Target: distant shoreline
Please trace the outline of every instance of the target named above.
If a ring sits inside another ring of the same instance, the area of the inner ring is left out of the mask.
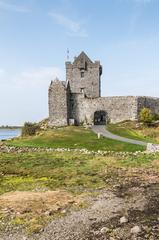
[[[14,127],[16,126],[12,127],[14,126],[8,126],[6,129],[3,125],[1,128],[0,126],[0,141],[3,141],[15,138],[21,136],[22,129],[19,127]]]
[[[15,129],[21,129],[23,127],[21,126],[0,126],[0,129],[12,129],[10,130]]]

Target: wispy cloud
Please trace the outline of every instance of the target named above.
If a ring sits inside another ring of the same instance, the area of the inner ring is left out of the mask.
[[[31,121],[36,122],[47,117],[48,115],[48,88],[51,81],[57,76],[61,80],[64,74],[62,69],[57,66],[40,66],[32,69],[28,69],[21,71],[13,72],[12,70],[6,69],[3,76],[0,76],[0,108],[1,110],[0,125],[22,125],[26,121]],[[4,103],[4,98],[6,100]],[[5,97],[8,96],[8,98]]]
[[[11,11],[15,12],[24,13],[30,12],[30,9],[29,9],[25,7],[14,4],[8,3],[10,2],[2,1],[0,0],[0,9],[3,10]]]
[[[38,85],[36,84],[48,84],[52,80],[54,80],[57,76],[60,80],[63,76],[63,73],[61,69],[57,67],[39,67],[39,68],[28,71],[25,71],[20,74],[20,78],[19,78],[21,82],[25,83],[30,84],[30,83],[36,86]]]
[[[9,72],[5,71],[2,69],[0,69],[0,85],[3,84],[7,85],[9,84],[19,87],[29,86],[36,87],[41,87],[45,86],[47,90],[47,87],[52,79],[53,81],[57,76],[61,81],[61,78],[62,80],[64,75],[62,69],[61,69],[58,67],[51,67],[47,66],[49,67],[40,67],[33,69],[32,69],[25,71],[14,73]]]
[[[61,14],[52,12],[48,14],[50,15],[48,16],[51,16],[56,22],[58,24],[65,28],[68,32],[68,33],[70,36],[87,37],[88,35],[86,30],[81,22],[73,20]]]

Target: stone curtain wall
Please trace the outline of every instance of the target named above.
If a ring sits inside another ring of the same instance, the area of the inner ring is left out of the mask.
[[[108,120],[113,123],[115,123],[127,120],[136,120],[137,118],[137,110],[138,110],[137,106],[138,106],[137,102],[138,98],[136,97],[131,96],[125,97],[105,97],[93,99],[83,98],[81,94],[77,95],[76,94],[75,101],[74,116],[78,124],[83,122],[87,122],[88,124],[92,124],[94,120],[94,113],[101,110],[105,111],[108,115]]]
[[[127,120],[137,120],[140,112],[143,107],[148,107],[154,112],[159,114],[159,98],[145,97],[126,96],[122,97],[121,96],[113,97],[87,98],[85,98],[84,94],[80,93],[79,94],[75,93],[70,93],[69,87],[66,89],[62,82],[58,81],[53,81],[50,86],[49,93],[49,107],[50,125],[55,126],[64,126],[68,124],[68,119],[74,119],[76,124],[78,125],[82,123],[92,124],[94,121],[94,113],[97,111],[104,111],[107,113],[108,119],[111,123],[115,123]]]
[[[159,98],[150,97],[146,97],[142,96],[144,97],[138,97],[138,116],[140,112],[143,107],[145,107],[150,108],[153,113],[155,113],[159,114]]]
[[[65,83],[60,81],[57,79],[54,81],[52,81],[49,90],[49,125],[52,126],[63,126],[68,125],[68,111],[67,104],[68,106],[67,97],[68,97],[67,92],[65,85]]]
[[[85,122],[89,123],[87,124],[92,124],[94,120],[94,112],[102,110],[106,112],[108,116],[108,120],[112,123],[115,123],[127,120],[138,120],[140,111],[143,107],[147,107],[151,109],[153,113],[155,113],[159,114],[159,98],[147,97],[124,96],[110,97],[103,97],[92,99],[84,98],[83,94],[75,94],[74,99],[75,99],[75,103],[74,107],[73,116],[78,124]]]

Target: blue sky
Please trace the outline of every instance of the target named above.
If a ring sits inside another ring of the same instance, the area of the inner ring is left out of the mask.
[[[159,0],[68,0],[0,0],[0,125],[4,124],[15,125],[23,124],[26,121],[38,121],[48,116],[48,87],[51,80],[58,76],[61,80],[65,80],[65,65],[67,48],[69,48],[71,60],[84,50],[92,60],[100,60],[103,66],[102,85],[102,96],[123,95],[146,95],[159,97],[159,5]]]

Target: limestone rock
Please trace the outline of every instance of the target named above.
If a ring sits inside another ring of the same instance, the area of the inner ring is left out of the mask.
[[[135,225],[132,229],[131,227],[131,233],[136,235],[140,233],[141,232],[141,228],[140,227],[136,225],[136,227]]]
[[[120,224],[123,224],[128,222],[128,219],[124,216],[120,218]]]
[[[105,227],[103,227],[100,231],[101,233],[105,233],[109,232],[109,228]]]

